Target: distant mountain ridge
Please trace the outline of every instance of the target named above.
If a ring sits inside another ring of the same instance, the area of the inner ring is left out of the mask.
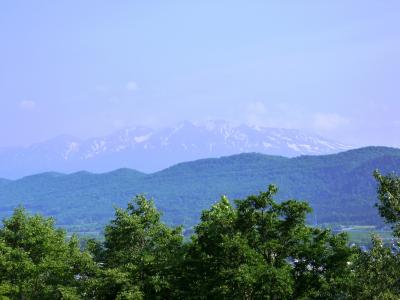
[[[186,229],[197,223],[201,210],[207,208],[225,194],[231,199],[240,198],[264,190],[270,182],[279,186],[278,200],[291,199],[307,200],[315,211],[311,221],[321,223],[382,224],[374,205],[376,201],[376,184],[372,176],[373,170],[378,169],[383,173],[396,172],[400,175],[400,149],[381,147],[367,147],[331,155],[315,156],[303,156],[290,158],[253,153],[246,153],[214,159],[204,159],[175,165],[156,173],[146,174],[130,169],[120,169],[102,174],[95,174],[87,172],[78,172],[68,175],[50,172],[29,176],[16,180],[0,182],[0,217],[9,215],[17,205],[22,204],[30,210],[55,217],[60,225],[66,226],[70,231],[93,231],[100,230],[113,214],[113,205],[124,208],[128,200],[138,194],[144,194],[155,199],[157,207],[164,213],[164,220],[170,224],[184,224]]]
[[[104,172],[123,167],[132,168],[146,172],[152,172],[160,170],[177,163],[204,158],[225,156],[234,154],[256,152],[266,154],[293,157],[301,155],[319,155],[335,153],[351,149],[349,146],[314,135],[306,134],[297,130],[289,129],[267,128],[243,125],[236,126],[224,121],[210,121],[202,124],[187,122],[183,122],[171,128],[152,129],[140,126],[121,130],[106,137],[81,140],[68,136],[61,136],[54,139],[25,148],[0,149],[0,177],[11,178],[18,178],[30,174],[48,171],[55,171],[67,173],[74,172],[82,169],[95,172]]]

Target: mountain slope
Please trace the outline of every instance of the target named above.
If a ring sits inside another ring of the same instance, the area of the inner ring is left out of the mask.
[[[221,121],[211,121],[204,124],[195,124],[188,122],[183,122],[172,128],[163,128],[156,130],[143,127],[136,127],[122,130],[105,137],[90,139],[82,141],[69,136],[62,136],[52,140],[26,148],[0,149],[0,177],[16,178],[35,173],[50,171],[55,171],[67,173],[74,172],[82,169],[95,172],[104,172],[123,167],[127,167],[149,172],[157,171],[180,162],[204,158],[226,156],[246,152],[254,152],[291,157],[302,155],[317,155],[335,153],[349,149],[348,146],[316,136],[303,133],[297,130],[255,127],[243,125],[237,126]]]
[[[6,179],[0,178],[0,186],[6,185],[6,184],[10,182],[10,180]]]
[[[0,185],[0,211],[2,216],[10,214],[13,208],[22,202],[28,209],[57,217],[58,224],[75,226],[73,230],[98,230],[113,214],[113,205],[124,207],[129,199],[137,194],[142,193],[154,198],[158,207],[164,212],[164,220],[171,224],[183,224],[188,228],[197,222],[201,211],[207,208],[224,194],[232,199],[243,197],[264,190],[270,182],[277,184],[280,189],[278,196],[279,200],[293,198],[309,201],[315,212],[313,219],[320,223],[327,222],[362,224],[378,224],[380,220],[374,207],[376,200],[376,186],[371,173],[378,168],[384,173],[393,172],[400,173],[400,150],[381,147],[369,147],[326,156],[305,156],[289,158],[252,153],[242,154],[216,159],[205,159],[176,165],[159,172],[147,175],[133,170],[121,169],[106,174],[94,174],[87,172],[79,172],[68,175],[55,173],[45,173],[27,177]]]

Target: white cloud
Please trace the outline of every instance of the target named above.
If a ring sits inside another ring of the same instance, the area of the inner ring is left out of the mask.
[[[318,113],[313,116],[313,126],[316,130],[321,131],[332,131],[346,126],[350,123],[349,119],[335,113]]]
[[[126,89],[129,91],[136,91],[138,88],[138,84],[134,81],[129,81],[126,85]]]
[[[19,108],[23,110],[32,110],[36,108],[36,102],[28,100],[24,100],[19,103]]]

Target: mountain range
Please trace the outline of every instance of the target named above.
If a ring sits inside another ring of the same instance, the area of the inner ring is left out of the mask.
[[[0,180],[0,217],[10,215],[13,209],[20,204],[24,205],[28,210],[56,217],[57,223],[72,231],[99,232],[103,225],[113,216],[113,206],[125,207],[129,200],[138,194],[144,194],[155,199],[156,206],[164,213],[164,221],[174,225],[183,224],[187,229],[198,222],[201,210],[208,208],[219,199],[221,195],[226,195],[231,199],[241,198],[266,189],[269,184],[273,183],[279,186],[278,200],[293,199],[307,200],[314,210],[309,222],[324,223],[359,224],[381,224],[376,208],[376,184],[372,176],[373,170],[378,169],[385,174],[392,172],[400,173],[400,149],[381,147],[367,147],[330,155],[314,156],[302,156],[290,158],[253,153],[247,153],[219,158],[198,160],[179,164],[154,173],[148,174],[129,169],[119,169],[108,173],[96,174],[85,172],[66,174],[51,172],[29,176],[16,180]]]
[[[68,173],[84,170],[95,172],[107,172],[121,167],[131,168],[145,172],[156,172],[177,163],[205,158],[226,156],[235,154],[255,152],[259,153],[292,157],[303,155],[319,155],[335,153],[350,149],[350,146],[314,135],[291,129],[268,128],[244,125],[236,126],[224,121],[210,121],[203,123],[193,123],[185,121],[171,127],[155,129],[140,126],[124,129],[104,137],[82,140],[68,136],[62,136],[27,147],[0,148],[0,177],[11,178],[19,178],[27,175],[49,171]]]

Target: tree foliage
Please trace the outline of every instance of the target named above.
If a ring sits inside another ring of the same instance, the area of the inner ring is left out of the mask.
[[[354,270],[357,276],[354,276],[353,289],[353,298],[362,300],[375,299],[383,299],[392,300],[400,298],[400,256],[393,252],[391,248],[385,246],[380,238],[376,236],[373,236],[373,247],[367,252],[360,251],[356,261],[354,263]]]
[[[4,221],[3,226],[0,230],[0,295],[6,299],[76,299],[88,278],[92,275],[95,267],[90,255],[86,252],[80,250],[78,239],[74,236],[67,241],[65,231],[55,228],[53,218],[44,218],[38,215],[29,216],[23,208],[17,208],[12,217]]]
[[[236,208],[224,197],[208,211],[204,212],[188,250],[184,280],[188,280],[189,289],[186,298],[201,299],[282,299],[305,298],[336,299],[342,291],[347,292],[346,280],[349,273],[346,262],[351,258],[351,249],[347,247],[347,240],[344,235],[334,236],[328,231],[308,227],[305,222],[306,216],[311,210],[307,203],[290,200],[279,204],[272,199],[278,190],[272,184],[267,191],[255,196],[250,196],[243,200],[236,200]]]
[[[134,200],[128,203],[127,209],[116,209],[115,217],[105,229],[105,240],[102,251],[97,251],[97,261],[102,267],[98,277],[96,278],[94,295],[96,299],[164,299],[171,298],[173,291],[171,283],[182,252],[182,243],[183,239],[180,227],[172,229],[163,224],[160,219],[160,214],[155,207],[153,201],[149,201],[143,196],[137,196]]]
[[[378,183],[378,196],[379,202],[377,205],[380,215],[384,218],[386,222],[393,225],[394,233],[397,237],[400,237],[400,178],[393,173],[386,176],[381,175],[378,171],[375,171],[374,175]]]

